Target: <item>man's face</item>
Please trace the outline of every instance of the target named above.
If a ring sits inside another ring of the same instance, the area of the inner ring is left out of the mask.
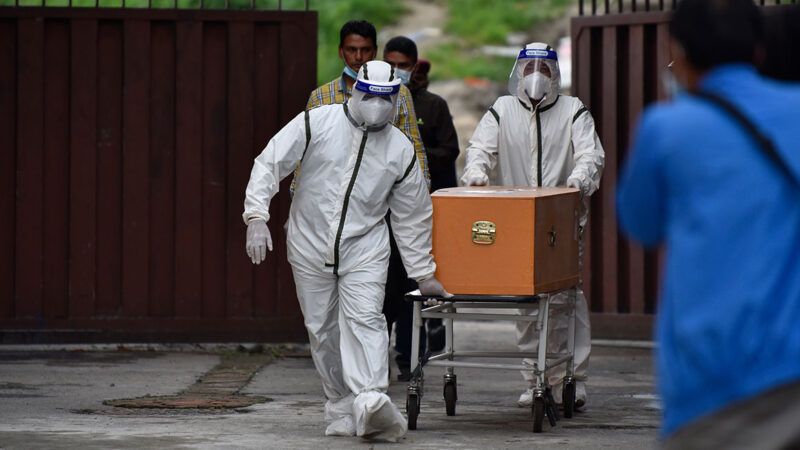
[[[345,64],[357,72],[363,64],[375,58],[377,49],[374,42],[370,38],[366,38],[357,34],[351,34],[346,36],[341,47],[339,49],[339,57],[344,60]]]
[[[541,73],[549,78],[551,77],[551,71],[549,67],[543,60],[539,59],[534,59],[525,66],[523,76],[527,76],[536,72],[540,72]]]
[[[393,51],[384,53],[384,61],[390,64],[392,67],[410,72],[414,72],[413,71],[416,65],[416,62],[406,55],[397,51]]]

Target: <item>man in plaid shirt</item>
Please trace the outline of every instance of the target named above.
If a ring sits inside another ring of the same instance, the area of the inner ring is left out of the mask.
[[[376,29],[371,23],[361,20],[353,20],[344,24],[340,31],[340,37],[339,56],[345,63],[343,74],[330,82],[317,88],[310,94],[306,109],[310,109],[322,105],[344,103],[350,96],[358,71],[363,64],[376,58],[377,52],[377,44]],[[430,178],[425,150],[421,138],[417,123],[417,119],[411,94],[406,85],[402,85],[397,100],[397,112],[393,124],[403,132],[413,143],[418,162],[428,184],[430,187]]]

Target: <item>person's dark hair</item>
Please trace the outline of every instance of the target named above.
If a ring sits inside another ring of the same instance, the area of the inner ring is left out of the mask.
[[[678,4],[669,26],[671,35],[683,48],[690,63],[698,69],[707,70],[722,64],[739,62],[754,63],[756,49],[762,42],[763,29],[759,10],[752,0],[682,0]]]
[[[417,61],[417,65],[415,71],[420,74],[425,75],[429,73],[431,66],[431,65],[430,61],[424,59],[420,59]]]
[[[765,37],[764,41],[765,57],[759,68],[762,74],[776,79],[790,81],[800,81],[800,4],[764,9],[764,23]]]
[[[416,62],[418,57],[417,45],[410,39],[404,36],[396,36],[387,42],[384,49],[384,54],[391,52],[398,52],[408,57],[413,61]]]
[[[352,20],[345,23],[340,30],[340,41],[339,48],[342,48],[346,37],[352,34],[356,34],[365,38],[371,39],[375,48],[377,48],[377,35],[375,27],[370,22],[363,20]]]

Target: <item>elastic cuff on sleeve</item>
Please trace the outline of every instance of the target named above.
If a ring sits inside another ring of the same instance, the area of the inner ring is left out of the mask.
[[[421,283],[430,279],[434,277],[435,273],[436,272],[432,272],[428,274],[423,276],[417,277],[416,276],[415,280],[417,283]]]
[[[244,214],[243,215],[243,220],[246,225],[247,225],[251,222],[257,220],[263,220],[264,222],[268,222],[269,220],[269,216],[265,217],[262,215],[256,213],[252,213],[248,214],[246,213]]]
[[[463,176],[462,174],[461,180],[463,183],[468,184],[468,182],[472,177],[476,178],[487,177],[487,175],[480,169],[473,167],[465,170]]]

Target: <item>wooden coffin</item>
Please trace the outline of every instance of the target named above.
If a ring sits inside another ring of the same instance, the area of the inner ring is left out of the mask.
[[[578,260],[578,218],[579,190],[570,188],[542,187],[461,187],[438,190],[433,195],[433,253],[437,267],[436,275],[448,291],[454,294],[499,295],[530,295],[557,291],[577,285],[579,277]]]

